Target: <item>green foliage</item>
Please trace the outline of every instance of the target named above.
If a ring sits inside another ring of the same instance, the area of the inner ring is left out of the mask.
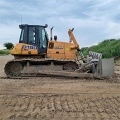
[[[0,50],[0,54],[4,55],[8,55],[10,52],[10,50]]]
[[[119,57],[120,57],[120,39],[108,39],[110,40],[105,40],[102,42],[101,42],[97,45],[92,46],[90,47],[82,48],[83,54],[86,56],[89,52],[90,51],[99,52],[97,53],[102,53],[103,57],[104,58]]]
[[[4,42],[4,47],[6,47],[6,49],[11,49],[13,46],[13,44],[9,42],[5,43]]]

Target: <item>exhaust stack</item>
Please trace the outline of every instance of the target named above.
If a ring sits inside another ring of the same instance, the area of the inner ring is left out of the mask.
[[[50,40],[52,40],[52,34],[53,26],[50,30]]]

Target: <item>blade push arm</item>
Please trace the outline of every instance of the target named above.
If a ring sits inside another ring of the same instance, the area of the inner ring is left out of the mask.
[[[74,45],[69,48],[74,49],[80,50],[80,48],[75,37],[74,36],[73,32],[74,28],[71,30],[70,28],[68,32],[70,39],[70,44],[72,41]]]

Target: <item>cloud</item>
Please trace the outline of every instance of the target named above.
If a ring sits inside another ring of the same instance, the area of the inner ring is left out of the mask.
[[[9,42],[15,43],[14,44],[18,42],[19,38],[19,36],[20,32],[18,27],[18,23],[13,21],[12,24],[8,22],[7,24],[0,24],[1,29],[0,30],[0,47],[2,48],[4,43]]]
[[[49,26],[47,30],[49,35],[49,29],[54,25],[54,29],[53,33],[59,37],[57,38],[63,41],[68,41],[69,38],[67,33],[68,29],[75,27],[73,28],[75,28],[74,32],[75,36],[79,43],[82,47],[96,44],[105,39],[116,38],[120,38],[120,34],[119,30],[120,24],[120,1],[118,0],[51,0],[53,1],[45,0],[28,0],[19,0],[21,1],[15,0],[1,0],[0,3],[0,27],[1,25],[0,34],[0,43],[1,47],[4,42],[10,41],[14,43],[18,42],[20,31],[18,27],[18,25],[22,23],[43,25],[47,23]],[[22,20],[21,22],[21,18],[22,16]]]

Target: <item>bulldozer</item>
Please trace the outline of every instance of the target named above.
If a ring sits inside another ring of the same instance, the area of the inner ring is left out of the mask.
[[[20,38],[19,39],[19,43],[17,44],[11,49],[10,54],[14,56],[14,59],[7,62],[4,68],[4,69],[6,76],[11,77],[28,76],[32,77],[33,76],[43,75],[48,76],[46,75],[56,76],[60,76],[81,77],[93,77],[97,76],[98,77],[105,76],[109,76],[113,75],[113,59],[107,60],[102,61],[102,55],[101,53],[97,53],[90,51],[88,56],[86,57],[83,55],[80,47],[73,33],[74,28],[68,30],[69,40],[69,42],[62,42],[57,39],[57,36],[52,36],[53,26],[50,30],[50,40],[49,40],[47,32],[46,33],[47,24],[43,25],[34,25],[22,24],[18,26],[21,30]],[[108,64],[107,69],[111,68],[110,69],[108,73],[102,71],[106,71],[104,65]],[[105,73],[105,75],[102,74]]]

